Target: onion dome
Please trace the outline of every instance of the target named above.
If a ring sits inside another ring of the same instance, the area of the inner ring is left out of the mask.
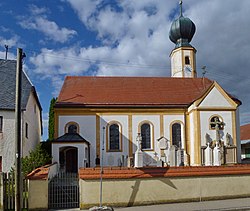
[[[169,37],[172,42],[176,44],[176,48],[186,46],[192,46],[188,43],[190,43],[194,35],[196,29],[195,25],[189,18],[185,17],[183,17],[182,10],[182,1],[180,1],[180,17],[173,21],[169,33]]]

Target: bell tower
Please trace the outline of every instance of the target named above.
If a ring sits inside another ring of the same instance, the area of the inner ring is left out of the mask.
[[[183,77],[187,78],[190,77],[194,78],[197,77],[196,68],[196,50],[190,43],[192,39],[196,29],[195,24],[188,18],[183,16],[182,11],[182,1],[180,1],[180,14],[178,18],[172,22],[171,29],[170,27],[169,37],[172,42],[175,43],[175,47],[172,51],[170,55],[171,61],[171,77]]]

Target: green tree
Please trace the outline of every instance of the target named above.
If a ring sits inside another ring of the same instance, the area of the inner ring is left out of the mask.
[[[55,132],[54,123],[54,106],[57,100],[57,98],[52,98],[50,102],[49,115],[49,119],[48,132],[49,136],[48,140],[51,141],[54,139],[54,130]]]
[[[25,176],[32,171],[37,168],[45,165],[51,163],[51,156],[42,148],[42,144],[38,144],[34,150],[30,152],[29,156],[23,157],[21,161],[22,161],[22,171],[24,175]]]

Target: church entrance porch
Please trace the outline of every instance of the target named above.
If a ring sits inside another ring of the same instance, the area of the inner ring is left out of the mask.
[[[62,147],[60,150],[59,160],[60,164],[60,170],[62,170],[66,172],[77,173],[78,169],[78,149],[75,147]]]
[[[89,167],[90,163],[90,145],[88,141],[87,141],[77,133],[71,134],[67,133],[62,136],[61,136],[52,142],[52,155],[53,159],[52,162],[54,163],[58,163],[60,171],[67,172],[77,173],[79,168],[84,167]]]

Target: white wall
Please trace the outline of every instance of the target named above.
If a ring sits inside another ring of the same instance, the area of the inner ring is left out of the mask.
[[[133,141],[132,139],[133,145],[133,153],[136,151],[137,147],[137,143],[136,139],[139,131],[138,126],[139,128],[140,123],[144,122],[144,121],[152,123],[154,131],[153,132],[152,136],[153,147],[152,145],[152,150],[148,151],[145,150],[144,153],[147,153],[149,156],[154,157],[154,152],[157,152],[158,156],[160,155],[160,150],[158,146],[158,142],[157,139],[160,138],[160,115],[140,115],[136,114],[132,116],[132,133]]]
[[[0,156],[2,156],[2,171],[5,172],[9,171],[14,165],[15,159],[15,112],[13,111],[6,111],[0,110],[0,116],[3,116],[3,131],[4,132],[0,133]]]
[[[201,111],[200,114],[201,132],[201,146],[206,146],[206,142],[205,137],[206,133],[209,134],[212,139],[212,140],[216,140],[216,130],[210,130],[209,125],[209,120],[213,115],[217,115],[221,117],[222,117],[224,124],[225,122],[224,130],[221,130],[220,132],[222,141],[226,141],[226,134],[229,133],[234,139],[233,135],[232,126],[232,111]]]
[[[41,140],[41,128],[40,111],[36,101],[33,94],[31,92],[27,104],[26,110],[22,112],[21,130],[22,136],[22,156],[27,156],[35,147]],[[0,156],[2,156],[2,171],[5,172],[9,171],[14,165],[15,159],[15,110],[0,110],[0,116],[3,116],[3,133],[0,133]],[[28,133],[28,140],[25,136],[25,123],[27,122],[29,126]],[[34,105],[36,105],[36,114],[34,111]]]
[[[31,92],[27,103],[26,109],[23,113],[22,124],[22,155],[24,156],[28,156],[31,151],[36,147],[36,145],[40,143],[41,139],[41,121],[40,110],[33,94]],[[25,137],[25,123],[28,123],[28,138]]]
[[[103,165],[106,166],[117,166],[118,164],[118,159],[120,159],[122,155],[126,158],[126,156],[129,156],[129,151],[128,132],[128,116],[126,115],[101,115],[100,118],[100,149],[102,149],[103,144],[103,140],[104,142],[104,154]],[[122,152],[108,152],[107,146],[106,144],[106,140],[108,140],[108,137],[105,135],[109,134],[105,131],[108,129],[107,124],[111,123],[112,122],[117,122],[120,124],[122,132],[121,136],[122,140]],[[103,139],[103,133],[104,131],[104,141]],[[103,127],[105,127],[105,129],[103,132]]]

